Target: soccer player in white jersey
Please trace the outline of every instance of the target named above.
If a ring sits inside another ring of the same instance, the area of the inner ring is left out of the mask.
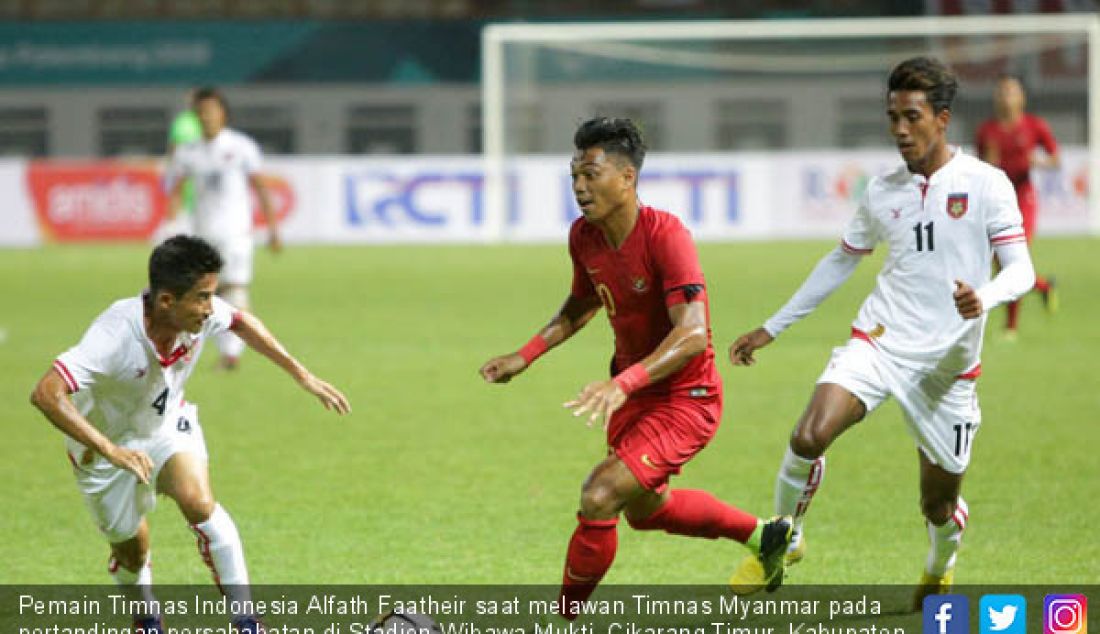
[[[249,136],[227,127],[228,105],[223,95],[214,88],[201,88],[195,92],[193,103],[202,129],[202,139],[178,146],[173,153],[166,175],[166,186],[172,194],[171,215],[178,209],[184,182],[189,179],[193,184],[195,195],[193,225],[196,234],[215,246],[226,262],[218,292],[227,302],[244,309],[249,309],[248,288],[252,280],[253,266],[252,208],[249,187],[254,189],[265,217],[268,231],[268,246],[274,252],[281,251],[281,241],[269,193],[259,172],[262,159],[260,149]],[[220,366],[226,369],[235,369],[245,344],[232,333],[225,333],[216,340],[221,354]]]
[[[251,347],[287,372],[303,389],[317,397],[325,408],[343,414],[351,411],[348,401],[337,389],[315,376],[295,360],[255,316],[237,309],[215,296],[222,259],[214,248],[199,238],[179,235],[169,239],[154,249],[149,262],[149,289],[140,295],[115,302],[92,323],[79,344],[60,355],[36,386],[31,401],[66,437],[66,449],[78,485],[94,520],[111,547],[109,571],[129,599],[151,601],[150,535],[145,516],[154,507],[156,492],[172,497],[197,537],[200,553],[226,596],[239,604],[249,600],[249,581],[240,537],[232,519],[215,500],[208,475],[206,450],[196,407],[184,399],[184,387],[208,338],[232,329]],[[261,627],[250,613],[241,611],[234,615],[236,631],[253,634]],[[138,614],[134,624],[148,633],[163,631],[158,613]]]
[[[976,394],[983,330],[990,310],[1027,292],[1034,283],[1034,275],[1013,187],[1003,172],[946,144],[946,132],[958,83],[950,71],[936,60],[920,57],[901,62],[889,75],[886,102],[889,130],[905,163],[889,174],[872,179],[838,246],[825,256],[786,304],[760,327],[739,337],[728,350],[733,365],[752,365],[754,351],[767,345],[793,323],[809,314],[850,276],[862,258],[882,242],[889,251],[874,290],[860,308],[846,345],[836,348],[792,434],[778,473],[775,490],[776,512],[795,516],[796,532],[787,556],[788,564],[801,560],[806,550],[801,521],[825,471],[824,452],[835,439],[892,395],[899,403],[918,449],[921,506],[932,545],[914,602],[918,610],[925,595],[950,589],[957,553],[968,518],[968,509],[959,492],[981,417]],[[760,587],[758,565],[745,560],[730,583]],[[991,280],[991,261],[994,254],[1005,267]]]

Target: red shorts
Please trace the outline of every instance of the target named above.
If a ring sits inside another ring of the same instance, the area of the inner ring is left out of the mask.
[[[679,474],[682,467],[707,445],[718,429],[721,417],[722,399],[721,395],[696,398],[677,395],[632,398],[613,414],[608,431],[608,445],[647,490],[661,491],[671,476]]]

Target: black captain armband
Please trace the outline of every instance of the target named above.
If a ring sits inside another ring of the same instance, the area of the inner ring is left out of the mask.
[[[671,304],[674,303],[688,303],[694,301],[706,292],[704,284],[689,284],[687,285],[679,286],[669,290],[666,295],[666,301]]]

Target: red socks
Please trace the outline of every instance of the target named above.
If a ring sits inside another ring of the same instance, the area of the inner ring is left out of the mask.
[[[1006,327],[1009,330],[1016,330],[1018,325],[1019,303],[1018,301],[1014,301],[1007,304],[1006,309],[1007,314]]]
[[[576,619],[577,614],[576,608],[580,603],[586,601],[613,562],[617,547],[617,519],[603,520],[590,520],[578,515],[578,524],[569,543],[561,590],[559,596],[558,603],[562,616],[570,620]]]
[[[757,526],[757,517],[724,503],[706,491],[682,489],[670,491],[670,500],[650,516],[642,520],[631,521],[631,527],[640,530],[664,529],[667,533],[713,539],[728,538],[743,543],[747,541]]]
[[[1007,304],[1007,315],[1006,328],[1009,330],[1016,330],[1018,326],[1019,302],[1015,301]],[[1037,274],[1035,284],[1033,289],[1041,293],[1047,293],[1050,289],[1050,282],[1043,276]]]
[[[670,500],[648,518],[631,522],[631,526],[639,530],[663,529],[668,533],[714,539],[727,538],[745,543],[757,528],[758,518],[719,500],[709,493],[699,490],[676,490],[670,492]],[[576,619],[578,606],[588,599],[613,563],[617,547],[617,519],[603,520],[586,519],[578,514],[578,524],[569,543],[558,604],[562,616],[570,620]]]

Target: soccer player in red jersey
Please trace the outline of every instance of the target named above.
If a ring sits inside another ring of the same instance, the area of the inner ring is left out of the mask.
[[[791,536],[790,517],[765,522],[700,490],[668,489],[668,480],[709,442],[720,424],[723,388],[714,361],[705,282],[691,235],[675,215],[640,204],[636,186],[646,150],[639,131],[629,119],[597,118],[584,122],[575,132],[571,172],[574,195],[583,215],[572,224],[568,241],[574,270],[571,290],[559,311],[542,330],[518,351],[488,360],[479,371],[489,383],[505,383],[528,368],[536,358],[574,335],[604,306],[615,335],[615,350],[611,364],[611,378],[589,382],[576,398],[564,404],[578,416],[587,415],[589,426],[603,418],[609,450],[583,484],[577,527],[569,543],[558,605],[563,617],[571,620],[612,564],[617,548],[616,525],[623,512],[632,528],[714,539],[727,538],[746,544],[757,556],[766,571],[762,585],[734,590],[744,592],[778,587],[782,577],[782,558]]]
[[[1000,168],[1006,173],[1015,188],[1026,237],[1029,243],[1035,234],[1037,211],[1037,197],[1030,175],[1031,168],[1052,169],[1059,167],[1059,156],[1057,143],[1047,123],[1040,117],[1025,111],[1026,95],[1020,80],[1012,75],[1003,75],[997,82],[994,94],[994,117],[983,123],[977,131],[976,144],[979,158]],[[1041,295],[1047,311],[1055,311],[1057,302],[1052,279],[1037,274],[1035,288]],[[1007,305],[1006,336],[1013,340],[1017,333],[1019,305],[1015,300]],[[1041,146],[1045,154],[1035,151]]]

